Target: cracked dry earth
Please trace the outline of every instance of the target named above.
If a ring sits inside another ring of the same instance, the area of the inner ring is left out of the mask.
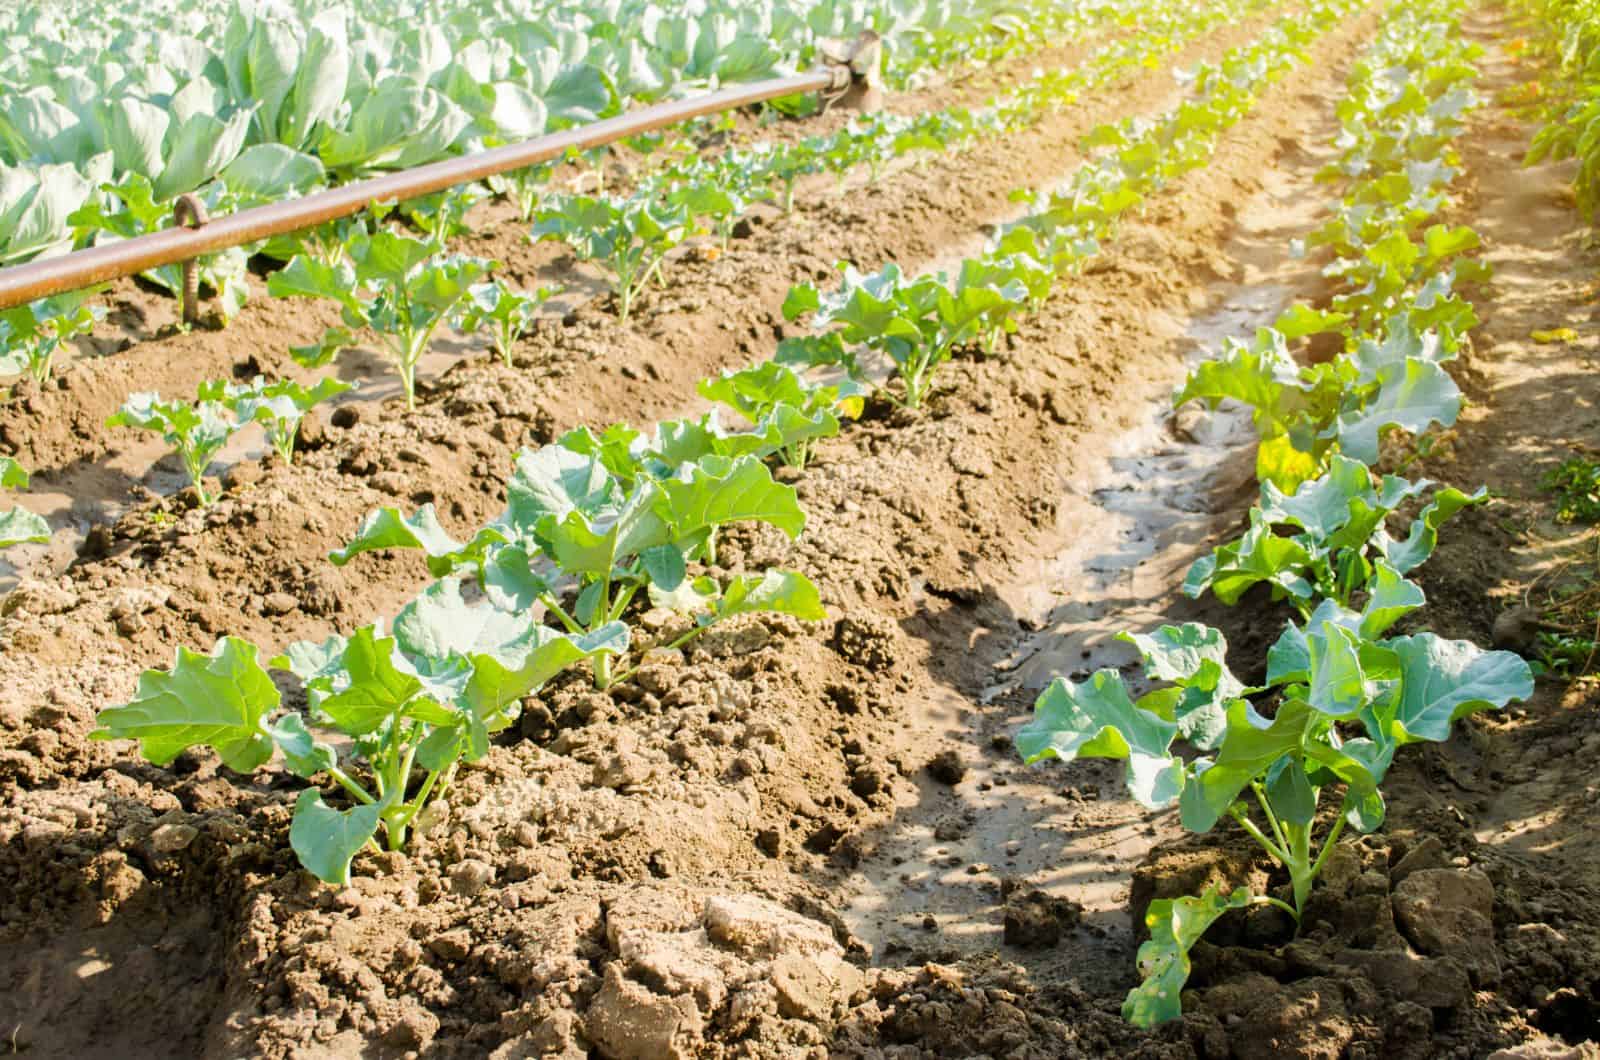
[[[1073,169],[1079,135],[1105,119],[1166,104],[1171,69],[1138,72],[1012,139],[805,200],[794,218],[770,217],[718,261],[687,261],[626,330],[601,306],[580,304],[522,344],[515,371],[470,351],[440,368],[415,414],[365,401],[316,429],[296,466],[233,464],[222,502],[202,513],[140,476],[99,422],[135,379],[184,390],[208,374],[271,367],[326,321],[303,306],[255,305],[225,331],[142,339],[120,353],[71,366],[64,390],[24,395],[0,422],[90,526],[78,555],[39,554],[0,606],[0,1038],[32,1056],[821,1057],[1381,1057],[1593,1055],[1600,1016],[1600,930],[1590,816],[1599,728],[1592,693],[1547,682],[1529,704],[1397,764],[1388,825],[1333,858],[1301,939],[1268,909],[1228,917],[1198,949],[1184,1021],[1145,1033],[1120,1021],[1143,905],[1217,881],[1268,883],[1272,869],[1234,834],[1194,841],[1123,799],[1115,770],[1091,762],[1033,772],[1014,761],[1008,738],[1050,675],[1124,664],[1110,633],[1195,617],[1222,627],[1241,656],[1256,657],[1288,617],[1262,598],[1223,612],[1182,600],[1176,590],[1187,561],[1237,525],[1250,501],[1249,452],[1229,415],[1171,414],[1170,388],[1209,344],[1271,319],[1287,300],[1320,296],[1317,263],[1290,260],[1287,243],[1316,224],[1328,189],[1314,184],[1348,65],[1377,25],[1371,13],[1333,31],[1222,140],[1212,163],[1169,186],[992,359],[955,361],[923,414],[873,413],[828,443],[794,483],[810,519],[798,543],[763,529],[730,531],[718,558],[728,571],[782,562],[820,585],[830,620],[742,619],[606,694],[569,675],[526,702],[522,720],[451,791],[449,817],[405,852],[360,856],[352,887],[329,889],[297,869],[285,837],[297,782],[269,768],[243,778],[194,753],[159,770],[120,745],[88,741],[95,711],[129,695],[140,669],[229,631],[275,646],[390,612],[427,578],[415,558],[372,553],[339,570],[323,560],[371,506],[433,502],[454,532],[497,512],[513,452],[579,424],[683,414],[698,377],[764,357],[784,329],[778,306],[792,281],[828,274],[836,257],[922,268],[977,240],[1019,184],[1045,185]],[[1483,233],[1498,277],[1474,297],[1484,322],[1468,362],[1472,410],[1425,471],[1450,484],[1489,483],[1501,502],[1461,516],[1425,573],[1434,629],[1488,644],[1498,615],[1549,562],[1554,514],[1530,473],[1596,437],[1596,258],[1563,197],[1563,167],[1513,168],[1532,128],[1509,109],[1485,105],[1465,146],[1459,213]],[[1493,11],[1474,17],[1490,94],[1528,75],[1497,48],[1510,31]],[[1193,41],[1173,66],[1216,56],[1264,26],[1266,14]],[[530,276],[568,267],[557,255],[504,242],[493,250]],[[1563,326],[1580,338],[1559,349],[1527,343],[1529,329]]]

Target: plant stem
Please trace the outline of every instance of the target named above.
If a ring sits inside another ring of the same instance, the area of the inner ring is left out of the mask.
[[[714,621],[703,625],[698,625],[666,645],[662,646],[661,650],[671,651],[679,649],[714,625]],[[632,678],[641,667],[636,665],[615,676],[612,680],[612,684],[619,684]],[[601,661],[608,661],[610,656],[604,656]]]
[[[369,805],[375,803],[376,799],[365,790],[365,788],[338,767],[333,765],[328,772],[345,790],[362,803]]]
[[[1290,915],[1298,926],[1300,922],[1300,914],[1291,905],[1271,896],[1262,895],[1252,898],[1255,903],[1271,905],[1282,910]]]
[[[537,598],[550,612],[554,614],[571,635],[580,635],[587,632],[560,604],[551,593],[545,593]]]
[[[1237,805],[1230,809],[1231,814],[1244,830],[1266,849],[1271,856],[1281,864],[1287,867],[1289,859],[1288,854],[1263,832],[1249,819],[1244,810]]]
[[[1314,879],[1319,876],[1325,861],[1331,851],[1334,847],[1344,827],[1346,819],[1342,812],[1337,818],[1324,843],[1323,847],[1311,869],[1311,877]]]
[[[1259,782],[1252,782],[1251,787],[1281,848],[1285,850],[1289,849],[1289,843],[1266,797],[1264,789]]]

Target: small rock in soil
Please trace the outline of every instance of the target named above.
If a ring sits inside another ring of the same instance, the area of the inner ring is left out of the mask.
[[[1042,948],[1057,945],[1063,931],[1075,927],[1081,919],[1083,910],[1081,905],[1066,899],[1056,898],[1036,889],[1014,889],[1006,900],[1004,915],[1004,944],[1024,948]]]
[[[153,830],[149,839],[150,846],[157,854],[170,854],[187,848],[198,835],[197,829],[187,824],[169,822],[160,825]]]
[[[1429,835],[1423,839],[1397,862],[1390,871],[1390,882],[1396,886],[1413,873],[1426,869],[1439,869],[1449,867],[1449,859],[1440,840],[1435,836]]]
[[[262,610],[267,616],[282,616],[296,610],[299,605],[299,600],[292,594],[285,592],[279,591],[268,594],[264,599]]]
[[[1495,648],[1512,651],[1525,655],[1533,652],[1539,632],[1545,627],[1538,607],[1519,606],[1500,613],[1495,619],[1492,628],[1492,640]]]
[[[303,415],[295,440],[294,450],[302,452],[313,450],[321,447],[327,443],[328,439],[326,427],[321,417],[316,410],[310,410]]]
[[[1425,955],[1453,957],[1465,967],[1475,986],[1493,985],[1500,977],[1500,962],[1495,948],[1492,916],[1494,896],[1493,885],[1484,873],[1474,868],[1460,869],[1424,869],[1409,874],[1394,891],[1393,902],[1396,921],[1403,934]]]
[[[954,749],[941,752],[929,761],[927,768],[929,773],[936,781],[951,786],[957,785],[964,779],[967,770],[958,753]]]
[[[460,862],[451,869],[450,874],[453,887],[456,893],[465,897],[473,897],[479,894],[493,881],[495,874],[494,868],[481,860],[467,859]]]

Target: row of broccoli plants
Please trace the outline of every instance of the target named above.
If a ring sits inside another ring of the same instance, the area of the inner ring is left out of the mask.
[[[625,322],[638,295],[652,278],[659,279],[665,257],[698,232],[714,232],[725,246],[737,221],[757,202],[773,202],[790,211],[797,182],[808,174],[831,173],[840,179],[865,165],[875,183],[887,162],[914,152],[962,151],[984,137],[1015,132],[1038,123],[1047,113],[1073,103],[1083,91],[1111,83],[1131,69],[1155,65],[1200,35],[1262,5],[1265,0],[1232,0],[1197,10],[1174,5],[1153,11],[1140,35],[1114,40],[1072,69],[1037,78],[975,111],[964,108],[941,109],[913,117],[884,114],[854,121],[835,133],[786,144],[763,143],[730,150],[711,160],[696,158],[661,168],[627,197],[565,193],[545,195],[526,188],[519,197],[526,217],[534,219],[534,238],[563,240],[580,260],[603,263],[609,275],[619,317]]]
[[[1314,884],[1345,827],[1369,833],[1384,823],[1383,779],[1400,747],[1419,741],[1443,742],[1459,718],[1532,695],[1532,671],[1521,657],[1426,633],[1392,635],[1393,626],[1426,603],[1421,588],[1405,577],[1433,552],[1440,525],[1458,510],[1488,498],[1376,472],[1381,435],[1393,428],[1414,435],[1455,420],[1461,396],[1444,369],[1478,321],[1456,287],[1486,277],[1486,266],[1465,255],[1478,245],[1472,230],[1438,223],[1459,164],[1451,144],[1473,104],[1476,47],[1462,42],[1457,0],[1394,7],[1375,44],[1353,70],[1339,110],[1341,155],[1322,175],[1349,184],[1331,219],[1307,242],[1332,252],[1325,273],[1339,282],[1328,309],[1297,305],[1250,343],[1229,342],[1220,356],[1197,367],[1174,400],[1239,401],[1254,410],[1261,495],[1244,535],[1197,561],[1183,586],[1192,597],[1209,590],[1228,605],[1261,583],[1300,612],[1266,654],[1263,685],[1249,688],[1230,671],[1222,632],[1195,622],[1122,638],[1137,648],[1154,689],[1136,698],[1117,670],[1100,670],[1083,683],[1056,678],[1015,740],[1025,761],[1098,757],[1125,760],[1129,792],[1152,811],[1177,806],[1182,827],[1200,834],[1231,820],[1289,874],[1289,901],[1243,888],[1151,903],[1145,921],[1151,935],[1137,953],[1142,980],[1123,1004],[1123,1017],[1143,1027],[1179,1017],[1192,946],[1225,911],[1268,902],[1299,923]],[[1330,360],[1303,367],[1288,352],[1292,339],[1340,330],[1344,349]],[[1387,527],[1427,497],[1401,537]],[[1174,753],[1176,740],[1186,741],[1197,755]]]
[[[729,575],[716,566],[717,532],[734,522],[762,522],[796,538],[806,523],[794,489],[773,479],[768,460],[803,466],[812,445],[858,414],[872,387],[853,379],[821,386],[778,359],[700,383],[700,393],[718,407],[696,419],[663,423],[648,435],[620,424],[597,434],[585,427],[517,457],[504,512],[462,542],[445,531],[431,505],[409,515],[391,507],[373,511],[331,561],[342,566],[365,551],[419,549],[434,580],[389,623],[378,621],[347,636],[293,644],[263,665],[261,649],[237,637],[223,637],[208,656],[181,648],[171,669],[145,671],[133,701],[101,711],[97,739],[136,738],[146,758],[163,765],[189,747],[210,746],[234,771],[250,772],[279,755],[287,769],[311,783],[297,799],[289,842],[303,866],[326,882],[348,881],[351,859],[364,848],[403,848],[409,833],[426,826],[459,763],[486,755],[490,737],[513,723],[522,699],[568,668],[587,665],[599,689],[631,679],[653,650],[683,648],[721,620],[753,612],[775,612],[810,621],[826,617],[818,590],[801,572],[779,569]],[[1260,49],[1243,49],[1222,64],[1239,83],[1279,66],[1253,62],[1268,53],[1286,56],[1355,5],[1352,0],[1320,0],[1311,15],[1283,20]],[[1237,117],[1237,81],[1203,71],[1196,96]],[[269,669],[289,670],[306,690],[306,708],[285,710]],[[682,616],[652,639],[637,624],[645,603]],[[729,431],[720,424],[723,406],[750,423],[748,430]],[[324,798],[327,784],[344,790],[343,809]],[[1212,109],[1199,101],[1182,109],[1192,116]]]
[[[969,143],[980,131],[1014,131],[1039,120],[1049,107],[1069,104],[1080,92],[1109,82],[1133,67],[1153,64],[1201,34],[1261,2],[1243,0],[1198,11],[1157,12],[1146,34],[1114,42],[1074,69],[1038,78],[979,112],[943,111],[913,119],[885,116],[816,142],[761,151],[758,166],[745,151],[730,151],[714,163],[696,161],[666,170],[629,199],[569,195],[539,212],[534,237],[565,239],[583,259],[606,262],[623,322],[638,291],[661,270],[666,255],[693,233],[713,228],[724,237],[749,203],[772,195],[770,179],[784,179],[788,198],[794,178],[813,167],[841,172],[860,161],[867,143],[882,158],[901,151]],[[415,404],[415,368],[441,325],[485,332],[508,367],[513,346],[559,287],[520,292],[500,282],[480,282],[496,263],[442,251],[444,237],[457,233],[445,218],[464,212],[446,195],[433,197],[431,215],[412,204],[412,219],[427,218],[428,239],[417,238],[358,220],[299,241],[307,249],[269,279],[269,291],[278,297],[327,297],[340,303],[342,321],[311,346],[294,348],[295,359],[309,368],[327,365],[362,332],[376,336],[396,367],[409,408]],[[346,389],[341,385],[310,388],[286,380],[267,385],[271,404],[254,403],[241,417],[215,384],[204,384],[193,404],[147,392],[133,394],[108,424],[157,431],[178,453],[203,506],[211,501],[203,487],[203,473],[234,431],[250,422],[266,423],[273,446],[288,463],[299,418],[314,404]],[[1036,303],[1049,288],[1048,267],[1009,262],[998,270],[965,267],[941,316],[967,319],[984,330],[986,350],[1009,324],[1005,317],[1014,278]],[[61,342],[91,328],[98,310],[77,293],[14,310],[17,364],[42,381]],[[967,336],[963,325],[939,336],[925,360],[936,367]]]
[[[842,369],[848,377],[896,404],[919,408],[936,384],[938,371],[964,345],[993,352],[1001,336],[1015,330],[1023,313],[1040,307],[1059,278],[1073,274],[1114,231],[1118,220],[1175,177],[1207,164],[1221,134],[1249,112],[1260,91],[1305,58],[1304,47],[1359,5],[1351,0],[1334,0],[1279,20],[1256,41],[1232,50],[1217,64],[1202,64],[1188,77],[1193,91],[1183,102],[1153,118],[1130,118],[1091,131],[1085,149],[1102,152],[1079,168],[1063,189],[1044,195],[1019,191],[1013,197],[1030,205],[1029,212],[1006,226],[989,252],[963,262],[953,277],[940,272],[907,277],[894,263],[868,275],[846,266],[841,286],[825,293],[809,283],[791,289],[783,312],[790,321],[803,319],[820,334],[785,340],[775,356],[780,363]],[[890,366],[889,380],[877,382],[874,362]]]
[[[285,768],[312,783],[298,797],[289,840],[302,866],[327,883],[346,883],[352,858],[382,835],[388,849],[400,850],[446,791],[458,763],[486,755],[490,737],[515,722],[521,700],[567,669],[586,664],[602,690],[632,678],[651,650],[680,650],[722,620],[757,612],[781,613],[812,622],[826,617],[817,589],[801,572],[777,569],[728,575],[715,566],[717,533],[730,524],[759,521],[797,538],[807,521],[793,488],[775,480],[766,460],[802,462],[812,441],[838,432],[840,417],[859,413],[861,398],[846,388],[809,386],[787,369],[769,365],[701,382],[701,392],[751,421],[749,431],[725,431],[715,410],[695,420],[662,423],[651,437],[618,424],[599,434],[584,428],[517,456],[504,513],[462,542],[448,536],[430,505],[407,517],[392,507],[374,511],[331,561],[341,566],[365,551],[421,549],[435,579],[394,617],[321,642],[297,642],[263,664],[257,645],[224,636],[208,656],[181,648],[172,669],[146,671],[131,703],[101,711],[96,738],[137,738],[147,759],[164,765],[189,746],[210,746],[232,770],[247,774],[280,754]],[[290,671],[306,690],[306,710],[286,710],[268,669]],[[644,601],[682,617],[658,637],[644,633],[638,622]],[[319,779],[342,788],[351,804],[341,810],[325,801]]]
[[[159,203],[224,182],[234,187],[290,183],[301,191],[515,141],[622,112],[631,104],[776,76],[810,65],[837,39],[873,29],[883,38],[881,71],[892,86],[915,84],[945,62],[984,63],[1136,17],[1139,0],[1021,6],[989,0],[959,10],[937,0],[885,3],[717,3],[680,11],[646,4],[553,4],[540,2],[501,5],[493,11],[429,9],[397,26],[389,9],[278,10],[212,2],[177,19],[150,10],[77,4],[67,16],[55,10],[0,11],[7,37],[34,45],[0,55],[0,258],[7,264],[88,241],[126,236],[122,230],[79,229],[66,219],[73,212],[136,180]],[[803,100],[787,100],[782,110],[804,109]]]
[[[1595,0],[1524,0],[1521,6],[1539,18],[1553,41],[1563,83],[1554,112],[1535,138],[1525,162],[1531,165],[1547,159],[1577,158],[1574,188],[1578,205],[1586,219],[1593,222],[1600,213],[1600,3]]]
[[[911,118],[886,114],[859,121],[832,135],[731,150],[714,160],[691,159],[662,169],[630,199],[558,194],[550,207],[541,210],[553,166],[537,166],[492,180],[491,186],[516,201],[525,222],[538,213],[541,229],[571,242],[580,257],[610,264],[622,317],[641,283],[636,259],[655,259],[699,231],[716,232],[725,242],[735,223],[753,201],[779,201],[790,210],[796,181],[806,174],[828,172],[839,176],[866,164],[874,180],[885,161],[914,150],[942,151],[970,144],[980,135],[1014,131],[1036,122],[1048,111],[1130,69],[1154,64],[1192,39],[1266,0],[1232,0],[1197,10],[1171,2],[1141,14],[1142,33],[1112,41],[1077,68],[1040,75],[976,112],[954,107]],[[102,314],[79,294],[45,300],[9,313],[0,324],[0,376],[26,372],[42,383],[49,376],[53,354],[63,343],[87,331]],[[256,247],[236,248],[203,258],[198,265],[200,284],[214,293],[223,319],[234,317],[249,296],[247,260],[254,252],[292,263],[298,255],[333,264],[348,256],[347,247],[365,222],[339,222],[299,236],[278,237]],[[213,216],[305,192],[321,178],[315,166],[262,148],[248,165],[231,166],[196,192]],[[81,241],[103,232],[126,239],[169,226],[172,205],[149,180],[135,172],[82,205],[68,220]],[[397,214],[442,247],[445,239],[466,232],[465,213],[485,192],[470,185],[399,204]],[[143,274],[147,280],[177,296],[183,290],[181,269],[168,265]],[[647,150],[659,142],[642,136],[630,143]]]
[[[409,76],[394,76],[369,93],[354,114],[321,113],[318,108],[337,104],[345,85],[346,46],[327,24],[297,28],[237,19],[229,28],[239,52],[225,64],[228,93],[249,84],[257,62],[272,68],[255,107],[231,107],[226,123],[212,116],[219,94],[202,75],[185,86],[155,89],[155,107],[142,100],[99,109],[78,99],[64,108],[41,89],[0,108],[0,157],[14,150],[40,164],[0,183],[0,243],[14,246],[17,261],[37,252],[125,239],[170,227],[175,197],[192,193],[212,217],[302,194],[379,169],[414,165],[455,151],[483,149],[595,118],[619,107],[629,94],[650,97],[650,83],[608,85],[591,70],[540,69],[533,82],[545,85],[545,98],[529,97],[521,86],[494,82],[496,69],[517,65],[514,56],[476,51],[436,72],[432,85],[411,84]],[[1142,5],[1112,2],[1011,15],[981,30],[968,22],[955,52],[977,62],[1063,36],[1108,26],[1128,26],[1143,16]],[[285,261],[301,248],[295,238],[205,255],[198,263],[199,283],[213,293],[224,321],[235,316],[249,296],[248,256],[259,252]],[[717,25],[703,40],[673,44],[673,70],[709,60],[720,47],[768,63],[778,54],[762,42],[725,39],[726,25]],[[403,205],[405,216],[424,227],[449,224],[482,193],[473,186]],[[547,166],[492,179],[489,186],[526,202],[551,172]],[[167,265],[141,275],[177,297],[182,291],[181,268]],[[322,69],[303,85],[284,77],[280,62],[310,64],[300,76]],[[98,150],[78,171],[53,155],[87,151]],[[901,41],[919,49],[942,33],[931,28]],[[428,67],[437,60],[432,42],[409,59]],[[349,120],[352,132],[342,139],[324,125]],[[307,142],[319,128],[324,132],[322,155]],[[42,323],[53,319],[48,302],[35,308]],[[405,65],[406,56],[385,56],[382,61]],[[278,132],[290,132],[290,141],[275,142]],[[739,80],[757,74],[741,67]]]

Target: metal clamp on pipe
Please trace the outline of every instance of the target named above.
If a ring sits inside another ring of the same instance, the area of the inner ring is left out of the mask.
[[[182,322],[187,327],[193,327],[199,320],[198,297],[198,260],[191,257],[182,261]],[[177,196],[173,209],[174,226],[199,229],[210,221],[208,213],[198,196],[190,193]]]
[[[838,104],[852,110],[873,111],[882,107],[883,92],[880,74],[881,62],[881,37],[876,31],[866,30],[853,40],[829,39],[818,42],[819,53],[824,66],[834,79],[823,93],[824,109]]]

